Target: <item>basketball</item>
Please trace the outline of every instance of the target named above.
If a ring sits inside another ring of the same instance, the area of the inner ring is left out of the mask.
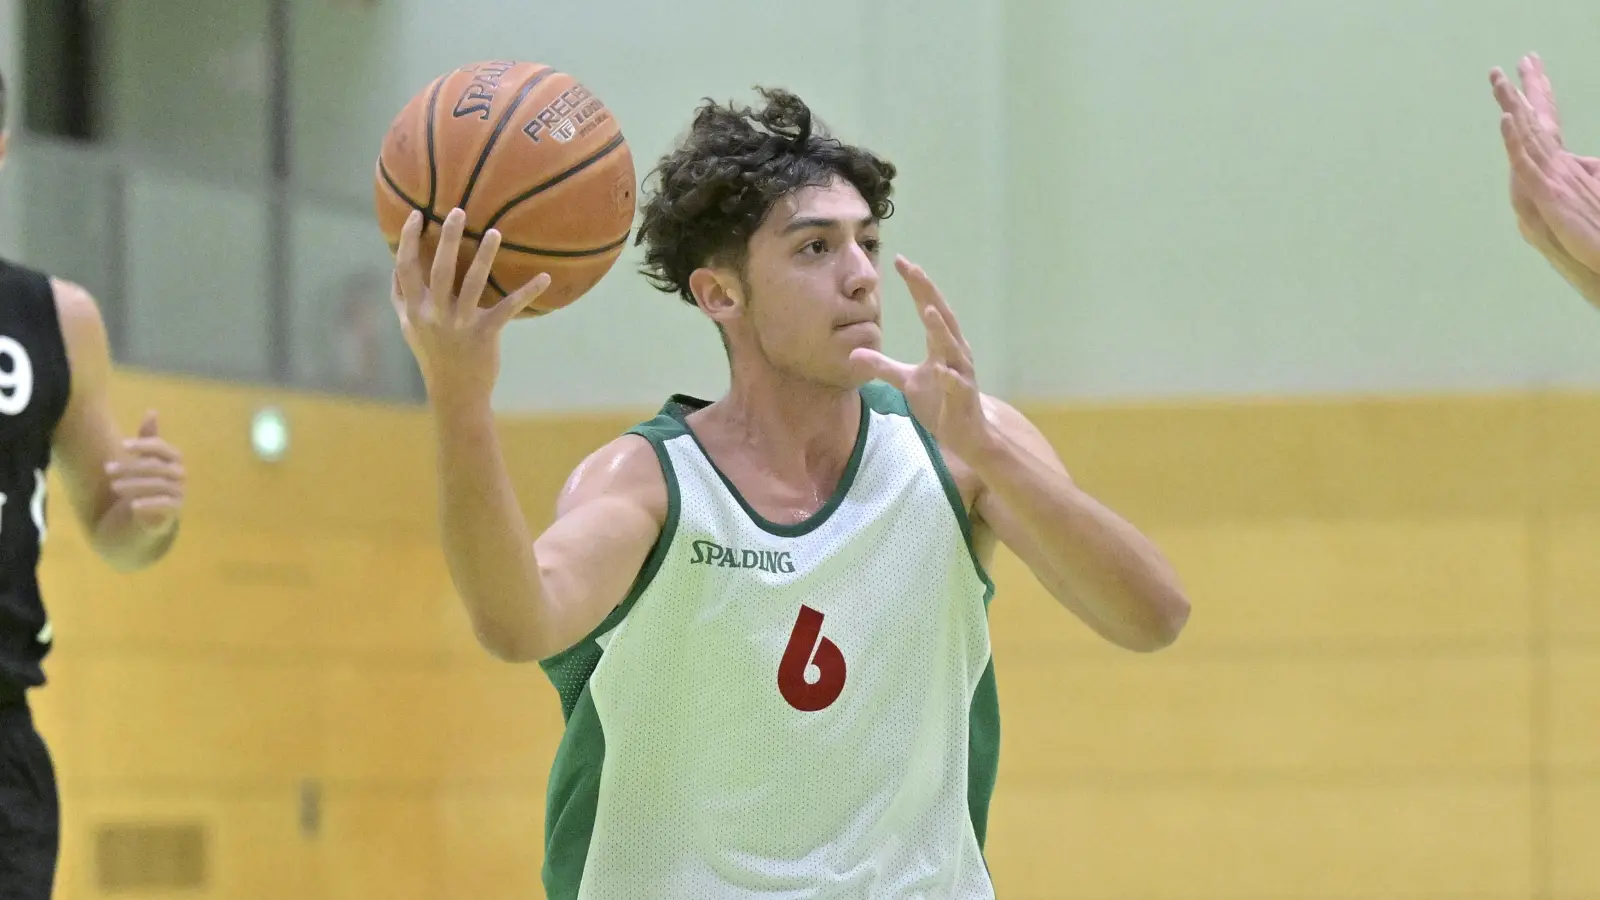
[[[456,275],[457,290],[485,232],[499,230],[501,242],[481,305],[490,307],[544,271],[552,277],[550,285],[521,315],[541,315],[571,304],[595,286],[619,258],[631,230],[635,201],[635,174],[631,153],[614,113],[577,79],[548,65],[490,60],[467,65],[440,76],[408,102],[388,128],[377,160],[375,182],[376,219],[392,251],[398,249],[402,227],[414,208],[426,216],[419,252],[425,267],[432,261],[446,214],[459,206],[467,215]]]

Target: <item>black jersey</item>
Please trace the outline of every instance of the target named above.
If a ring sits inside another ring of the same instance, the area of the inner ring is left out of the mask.
[[[41,662],[52,646],[49,622],[40,593],[37,569],[46,532],[46,476],[52,455],[52,435],[64,413],[70,394],[69,363],[50,279],[43,274],[0,259],[0,699],[45,682]]]

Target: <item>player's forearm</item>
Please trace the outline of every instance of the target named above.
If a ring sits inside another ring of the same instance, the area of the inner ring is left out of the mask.
[[[440,491],[440,520],[443,546],[452,582],[466,606],[479,642],[493,655],[508,660],[527,660],[538,641],[542,595],[532,536],[514,492],[500,447],[488,398],[468,402],[436,397],[434,403]]]
[[[1169,563],[1151,541],[1126,521],[1076,486],[1070,478],[1001,434],[984,454],[969,462],[983,482],[990,506],[1000,505],[1020,539],[1013,548],[1057,601],[1083,616],[1102,634],[1129,650],[1154,651],[1172,643],[1187,621],[1190,606]]]

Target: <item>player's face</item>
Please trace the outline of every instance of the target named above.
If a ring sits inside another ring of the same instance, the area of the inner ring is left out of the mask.
[[[806,187],[779,201],[750,241],[745,269],[747,335],[758,343],[762,356],[775,367],[808,380],[840,387],[854,386],[847,361],[855,348],[881,348],[879,245],[879,226],[859,192],[845,180],[837,179],[827,187]]]

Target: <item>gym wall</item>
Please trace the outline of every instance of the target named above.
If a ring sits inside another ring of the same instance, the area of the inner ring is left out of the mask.
[[[988,852],[1003,896],[1021,898],[1485,897],[1600,893],[1600,869],[1589,850],[1600,830],[1595,684],[1600,682],[1600,565],[1600,480],[1589,460],[1600,431],[1600,400],[1588,395],[1526,394],[1433,399],[1028,407],[1087,488],[1147,529],[1178,565],[1196,607],[1189,630],[1175,647],[1148,657],[1109,649],[1051,601],[1016,561],[1002,553],[992,614],[1005,737]],[[129,374],[118,380],[118,413],[129,423],[152,404],[190,460],[194,499],[178,548],[159,568],[116,577],[90,555],[57,494],[44,575],[59,642],[37,713],[60,766],[67,823],[62,898],[109,897],[101,878],[202,880],[188,898],[537,897],[544,780],[561,728],[556,696],[536,667],[498,664],[476,647],[434,542],[431,434],[422,413]],[[567,470],[637,416],[621,413],[506,418],[502,428],[529,519],[542,525]],[[283,402],[293,429],[289,458],[272,466],[249,456],[248,415],[267,399]]]

